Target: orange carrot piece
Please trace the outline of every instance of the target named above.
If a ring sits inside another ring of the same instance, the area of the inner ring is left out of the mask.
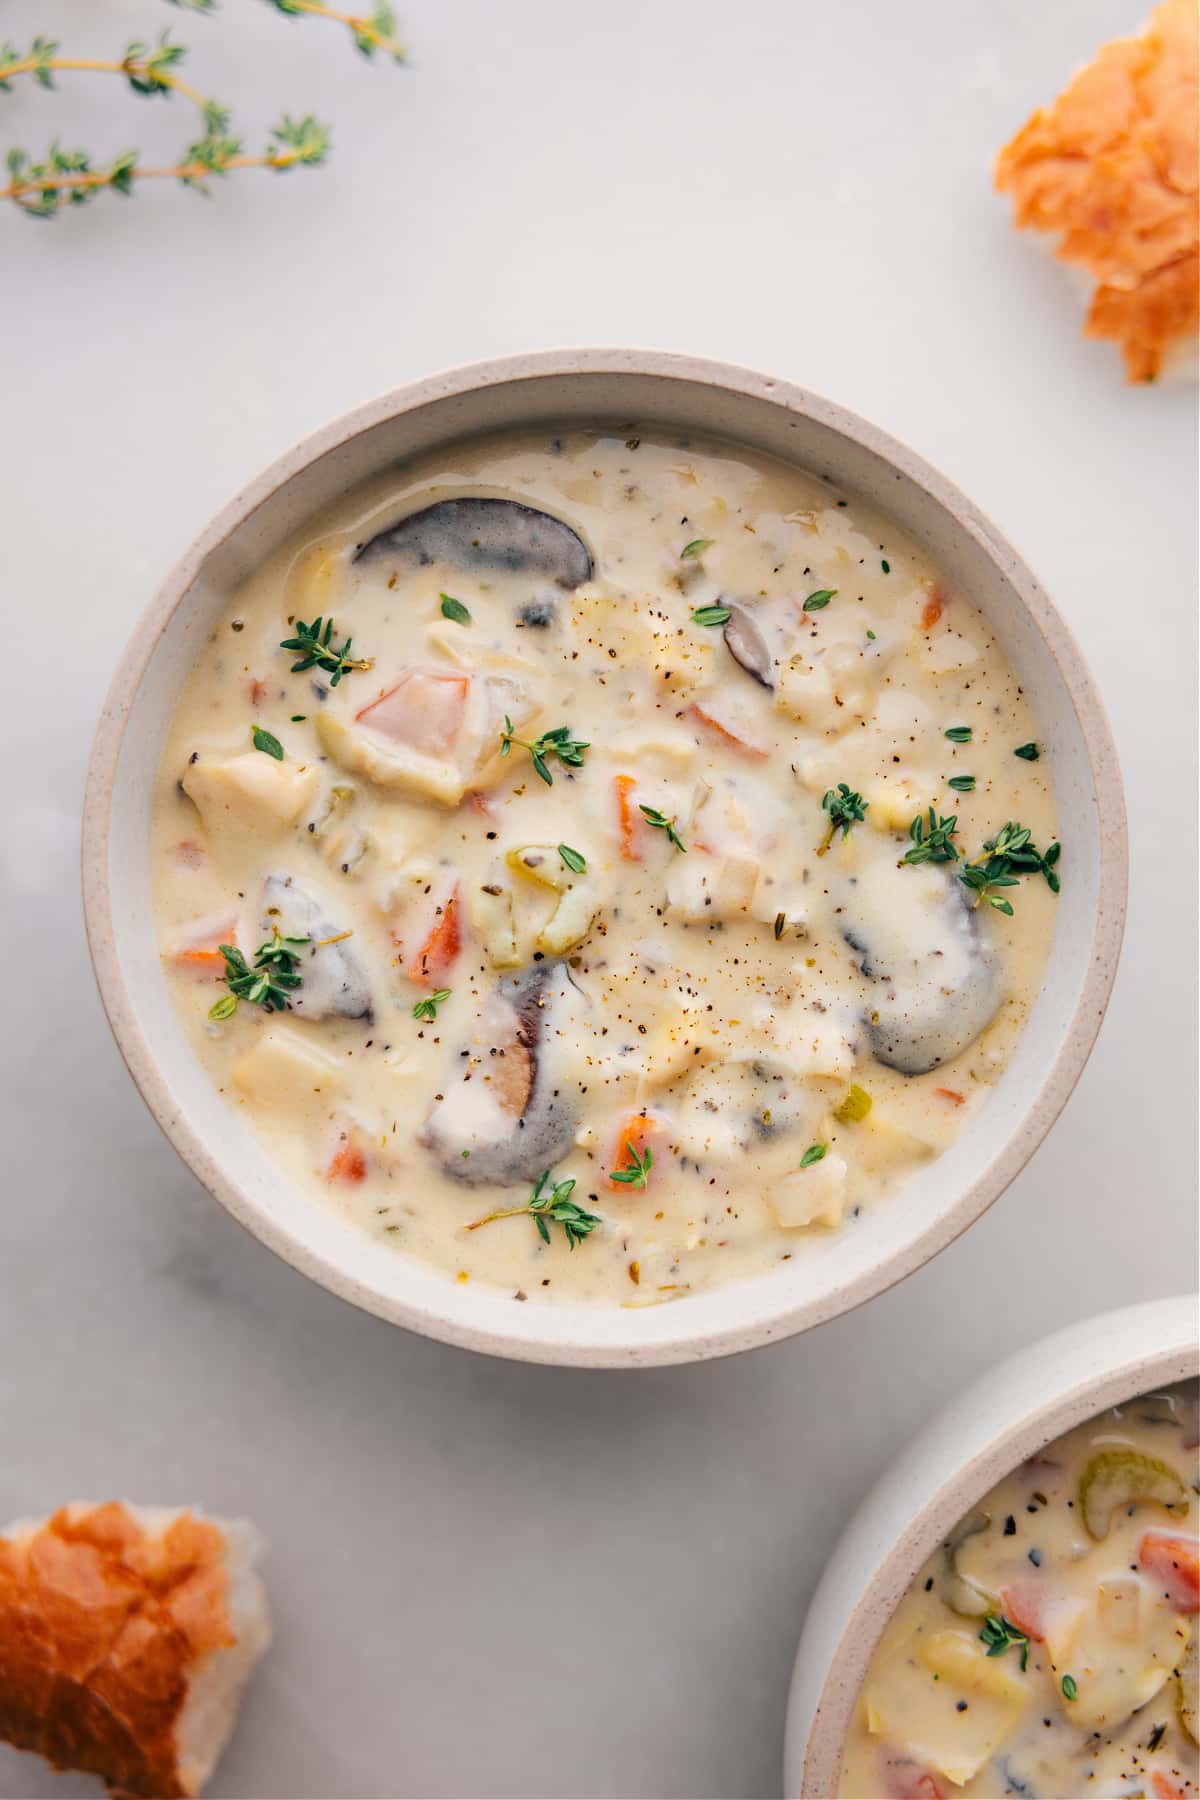
[[[696,701],[688,710],[704,726],[713,732],[738,753],[757,760],[765,760],[769,755],[768,749],[740,736],[728,725]]]
[[[636,1160],[644,1157],[647,1144],[654,1137],[657,1120],[644,1114],[636,1114],[628,1118],[618,1134],[609,1170],[619,1170],[634,1166]],[[615,1192],[630,1192],[632,1184],[614,1181],[610,1172],[608,1176],[608,1187]]]
[[[463,938],[459,918],[459,889],[457,885],[437,912],[433,925],[420,947],[409,957],[405,971],[409,978],[420,985],[431,988],[437,985],[448,972],[459,955]]]
[[[1186,1800],[1185,1790],[1174,1783],[1170,1778],[1160,1771],[1154,1770],[1151,1775],[1151,1779],[1156,1800]]]
[[[259,679],[255,678],[250,682],[250,699],[253,706],[257,708],[266,696],[267,691],[266,684]]]
[[[223,976],[226,964],[220,948],[221,943],[233,943],[236,922],[234,918],[200,921],[192,928],[194,935],[191,942],[184,941],[171,951],[169,958],[173,965],[201,976]]]
[[[1138,1561],[1141,1567],[1161,1582],[1168,1602],[1175,1611],[1187,1614],[1200,1613],[1200,1540],[1158,1532],[1149,1532],[1143,1538],[1139,1546]]]
[[[361,1147],[350,1138],[346,1138],[339,1146],[325,1172],[325,1178],[328,1182],[341,1181],[356,1183],[363,1181],[367,1174],[367,1159]]]
[[[638,821],[632,797],[636,784],[635,778],[627,774],[619,774],[614,777],[614,786],[616,793],[621,857],[625,860],[636,861],[641,860],[637,847]]]
[[[965,1095],[957,1091],[942,1087],[938,1087],[934,1091],[936,1095],[957,1107],[965,1104]]]
[[[941,619],[946,607],[946,597],[943,591],[936,583],[927,589],[927,598],[921,612],[921,628],[926,631],[931,630]]]

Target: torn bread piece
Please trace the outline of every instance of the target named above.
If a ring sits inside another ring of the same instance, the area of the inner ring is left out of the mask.
[[[99,1775],[113,1795],[168,1800],[199,1795],[231,1734],[244,1684],[272,1635],[265,1590],[255,1568],[261,1541],[250,1523],[209,1518],[190,1508],[145,1507],[117,1502],[67,1504],[45,1520],[15,1522],[0,1538],[0,1739],[44,1757],[55,1768]]]
[[[1039,108],[999,155],[994,178],[998,189],[1012,196],[1016,226],[1060,234],[1056,256],[1082,269],[1097,282],[1085,327],[1087,336],[1112,340],[1121,345],[1130,382],[1154,381],[1167,366],[1194,358],[1200,314],[1200,186],[1198,175],[1197,12],[1194,0],[1167,0],[1156,8],[1141,36],[1108,42],[1048,108]]]

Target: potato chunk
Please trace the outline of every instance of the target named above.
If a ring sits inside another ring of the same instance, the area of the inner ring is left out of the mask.
[[[255,750],[233,757],[198,761],[188,767],[182,779],[183,789],[194,802],[212,840],[229,839],[231,847],[243,847],[248,840],[280,835],[296,823],[303,810],[313,803],[321,780],[317,768],[274,759]]]
[[[245,1099],[256,1109],[264,1111],[287,1111],[295,1107],[299,1098],[315,1095],[334,1103],[343,1091],[341,1064],[293,1026],[280,1024],[264,1030],[253,1047],[242,1055],[233,1066],[233,1081]]]

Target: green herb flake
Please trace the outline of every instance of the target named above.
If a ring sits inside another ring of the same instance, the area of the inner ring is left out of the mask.
[[[668,818],[658,809],[639,803],[639,808],[650,825],[665,832],[670,843],[680,852],[686,853],[686,846],[676,831],[674,818]]]
[[[825,792],[822,801],[822,809],[829,814],[830,822],[824,839],[818,847],[817,854],[824,855],[831,846],[836,832],[840,829],[844,838],[848,836],[853,824],[863,820],[870,804],[860,794],[852,790],[844,782]]]
[[[577,850],[566,844],[558,844],[558,853],[565,867],[574,874],[581,875],[586,873],[587,865],[585,857]]]
[[[802,611],[810,613],[824,609],[836,595],[838,590],[826,589],[821,589],[815,591],[804,600]]]
[[[573,1250],[603,1222],[600,1216],[586,1211],[570,1198],[577,1183],[574,1177],[555,1183],[551,1179],[551,1172],[547,1169],[539,1177],[527,1201],[519,1207],[497,1209],[472,1222],[466,1229],[473,1231],[496,1220],[521,1216],[531,1216],[542,1242],[549,1244],[551,1240],[550,1222],[559,1224],[563,1229],[569,1248]]]
[[[512,720],[506,714],[501,738],[500,755],[507,758],[514,743],[530,752],[534,770],[547,785],[553,785],[553,776],[547,763],[550,756],[557,756],[562,764],[572,767],[583,767],[584,753],[590,746],[588,742],[573,738],[569,725],[563,725],[546,732],[536,742],[516,738]]]
[[[255,749],[266,754],[279,762],[283,761],[285,754],[283,746],[275,736],[258,725],[253,725],[252,730],[252,740]]]
[[[230,991],[220,997],[209,1010],[208,1016],[211,1021],[223,1021],[233,1016],[238,1006],[238,996]]]
[[[626,1141],[625,1150],[629,1161],[620,1168],[609,1172],[609,1180],[641,1189],[645,1189],[653,1161],[653,1155],[650,1146],[645,1147],[644,1152],[640,1152],[634,1144]]]
[[[436,1020],[438,1007],[451,997],[452,989],[442,988],[434,991],[415,1004],[412,1009],[412,1016],[415,1020],[432,1022]]]
[[[445,593],[439,595],[441,615],[446,619],[464,626],[472,625],[472,616],[468,608],[458,599]]]
[[[866,633],[867,640],[875,641],[876,637],[876,633],[869,628]]]
[[[1013,753],[1017,757],[1025,761],[1034,762],[1040,759],[1040,747],[1034,740],[1016,748]]]
[[[972,742],[973,736],[973,728],[966,726],[953,726],[944,731],[944,737],[953,743],[961,745]]]
[[[1078,1697],[1078,1685],[1072,1674],[1068,1673],[1063,1675],[1061,1683],[1061,1689],[1064,1697],[1071,1702]]]
[[[704,627],[715,627],[722,626],[728,622],[732,615],[731,610],[728,606],[720,605],[712,605],[699,608],[692,613],[691,622],[696,625]]]
[[[977,906],[983,903],[1008,916],[1013,916],[1013,907],[1001,891],[1017,886],[1019,877],[1041,873],[1053,893],[1058,894],[1062,888],[1057,866],[1061,857],[1061,844],[1054,841],[1043,854],[1032,842],[1030,830],[1016,821],[1010,821],[984,843],[983,851],[959,872],[958,878],[975,896],[973,904]]]
[[[255,952],[254,968],[250,967],[241,951],[232,945],[221,944],[219,948],[225,963],[224,978],[234,1001],[243,1000],[259,1005],[268,1011],[282,1011],[290,1006],[290,992],[302,985],[302,976],[298,973],[299,949],[311,943],[309,937],[284,937],[275,926],[271,938]],[[216,1016],[213,1008],[209,1017]]]
[[[352,639],[348,638],[340,648],[332,643],[334,627],[333,619],[318,617],[310,624],[296,620],[296,636],[280,642],[281,648],[299,653],[298,660],[291,665],[291,673],[303,672],[315,666],[331,674],[330,686],[336,688],[345,673],[352,671],[368,671],[373,665],[373,658],[351,658]]]
[[[699,560],[714,543],[714,539],[703,537],[692,540],[680,551],[680,560]]]
[[[890,574],[891,568],[889,561],[885,559],[881,561],[881,569],[884,574]]]
[[[1027,1668],[1030,1646],[1029,1637],[1003,1615],[988,1614],[985,1618],[979,1637],[985,1646],[988,1657],[995,1657],[1003,1654],[1012,1646],[1020,1649],[1020,1667],[1023,1673]]]
[[[974,792],[976,785],[976,777],[972,775],[959,775],[949,779],[948,786],[956,792],[967,793]]]
[[[943,863],[958,861],[959,852],[953,841],[957,828],[957,816],[939,817],[931,805],[926,816],[918,814],[908,827],[911,846],[901,861],[906,865],[918,865],[930,862]]]
[[[804,1170],[820,1162],[827,1155],[827,1146],[822,1143],[814,1143],[807,1148],[800,1159],[799,1169]]]
[[[291,722],[305,722],[307,719],[307,715],[299,714],[295,715],[291,715]]]

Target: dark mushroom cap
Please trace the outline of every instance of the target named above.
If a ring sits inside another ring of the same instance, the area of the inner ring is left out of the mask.
[[[405,560],[418,566],[449,565],[470,571],[487,570],[541,577],[566,590],[574,589],[591,578],[593,566],[590,552],[576,532],[556,517],[511,500],[483,496],[442,500],[409,515],[370,539],[355,552],[355,562],[378,559]]]

